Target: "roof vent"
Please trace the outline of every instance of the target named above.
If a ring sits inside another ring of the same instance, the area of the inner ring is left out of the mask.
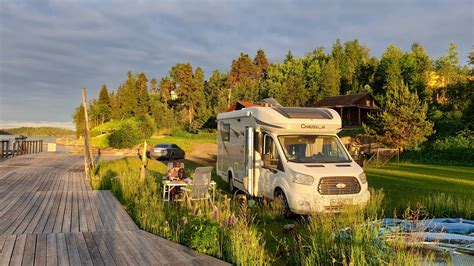
[[[266,98],[262,100],[262,105],[266,107],[280,107],[281,105],[276,99],[272,98]]]

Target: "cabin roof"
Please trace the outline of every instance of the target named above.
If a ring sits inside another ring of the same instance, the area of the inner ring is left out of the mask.
[[[253,102],[242,101],[238,101],[235,103],[226,110],[226,112],[232,112],[230,111],[240,110],[244,108],[256,106],[260,106],[259,104],[251,103]]]
[[[375,102],[375,101],[372,96],[368,93],[357,93],[359,94],[340,95],[336,96],[332,96],[324,98],[315,104],[315,107],[345,107],[356,106],[360,107],[373,108],[373,106],[369,106],[364,103],[360,103],[359,101],[366,97],[368,97]]]

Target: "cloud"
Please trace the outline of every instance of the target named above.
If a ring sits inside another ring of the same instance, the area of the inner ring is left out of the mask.
[[[282,60],[288,49],[299,57],[321,45],[329,49],[337,38],[346,41],[356,38],[371,48],[371,54],[379,56],[391,42],[406,50],[415,41],[422,43],[434,58],[446,53],[449,42],[453,41],[458,44],[462,61],[465,62],[474,40],[472,1],[241,1],[67,1],[63,0],[45,1],[12,1],[0,0],[0,120],[40,121],[44,120],[71,121],[71,114],[80,101],[80,89],[87,86],[90,96],[96,96],[103,82],[114,90],[123,81],[128,71],[143,71],[150,77],[161,77],[167,74],[170,67],[179,62],[190,62],[195,66],[201,66],[208,76],[213,69],[228,70],[233,59],[242,51],[252,55],[262,47],[272,61]]]

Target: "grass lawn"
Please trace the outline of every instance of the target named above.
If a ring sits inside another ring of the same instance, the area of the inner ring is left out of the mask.
[[[447,196],[451,196],[454,200],[474,200],[474,167],[450,166],[441,166],[421,164],[401,164],[398,167],[395,163],[381,168],[368,168],[364,169],[367,175],[369,186],[378,189],[383,189],[385,193],[385,205],[387,214],[395,208],[404,210],[409,204],[413,209],[417,202],[422,202],[428,197],[436,194],[443,193]]]

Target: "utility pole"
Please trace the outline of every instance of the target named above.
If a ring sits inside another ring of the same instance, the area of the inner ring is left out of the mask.
[[[89,179],[90,177],[90,173],[93,169],[94,167],[94,163],[92,157],[92,153],[90,139],[89,133],[90,131],[89,126],[89,122],[87,110],[87,105],[86,88],[82,88],[82,100],[84,111],[84,120],[85,118],[84,125],[84,163],[86,178]]]

